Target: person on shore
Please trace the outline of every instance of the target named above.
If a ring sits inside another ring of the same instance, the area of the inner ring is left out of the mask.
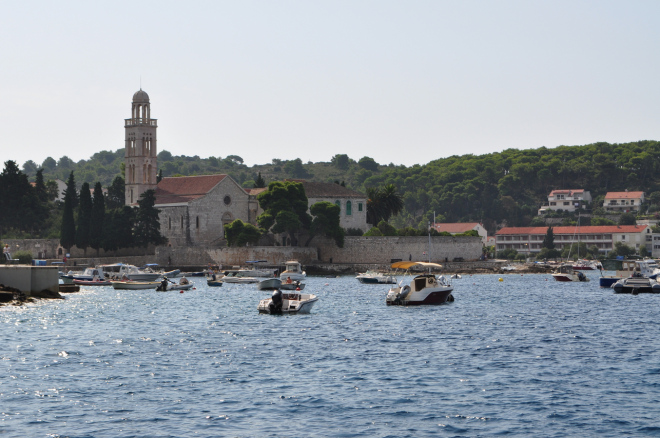
[[[10,248],[8,244],[5,244],[4,248],[3,249],[3,253],[5,257],[7,260],[11,260]]]

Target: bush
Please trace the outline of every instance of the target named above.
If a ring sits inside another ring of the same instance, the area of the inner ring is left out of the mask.
[[[502,259],[515,260],[518,254],[518,252],[514,249],[506,249],[497,253],[496,257]]]
[[[33,259],[32,256],[31,252],[27,251],[17,251],[11,255],[14,259],[18,259],[20,264],[31,264]]]
[[[361,229],[357,228],[347,228],[345,231],[345,235],[348,236],[363,236],[364,232]]]
[[[383,235],[381,231],[377,228],[379,227],[373,227],[370,229],[365,233],[364,232],[364,236],[381,236]]]

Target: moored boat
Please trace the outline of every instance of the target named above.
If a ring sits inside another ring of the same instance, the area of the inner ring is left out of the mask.
[[[407,275],[412,275],[410,268],[423,268],[428,269],[428,273],[416,275],[408,285],[403,286],[404,280],[401,281],[398,286],[393,287],[387,292],[386,301],[386,305],[400,305],[404,306],[413,305],[436,305],[453,301],[453,288],[444,276],[436,277],[434,274],[430,273],[431,269],[439,269],[443,267],[437,263],[417,262],[408,261],[410,262],[398,262],[391,265],[392,269],[405,269]]]
[[[392,275],[382,273],[373,271],[366,271],[368,272],[357,274],[356,278],[360,283],[367,284],[396,284],[397,280],[395,279],[397,278]]]
[[[259,282],[256,287],[260,290],[275,290],[280,288],[282,284],[282,281],[278,278],[269,278]]]
[[[634,295],[641,293],[660,293],[660,285],[656,280],[644,277],[630,277],[619,280],[610,287],[617,293],[630,293]]]
[[[562,264],[556,271],[552,276],[556,281],[565,282],[588,282],[589,278],[582,272],[578,271],[574,271],[572,265],[568,264]]]
[[[289,278],[294,281],[298,280],[298,281],[306,279],[306,272],[302,270],[302,267],[299,261],[292,260],[285,263],[285,269],[280,275],[280,279],[283,281],[287,281]]]
[[[110,285],[113,283],[111,281],[103,279],[88,280],[84,280],[74,279],[72,283],[76,285],[91,286],[105,286]]]
[[[217,280],[207,279],[207,285],[211,287],[220,287],[223,285],[223,281],[219,280]]]
[[[153,289],[161,283],[157,281],[134,281],[128,280],[124,281],[118,280],[120,281],[112,281],[111,283],[114,289],[119,290],[136,290]]]
[[[315,302],[319,300],[317,296],[312,294],[290,293],[284,293],[279,290],[275,290],[271,298],[260,300],[258,307],[259,313],[274,314],[306,314],[310,312]]]

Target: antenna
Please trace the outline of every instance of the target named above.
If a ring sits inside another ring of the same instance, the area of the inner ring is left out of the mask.
[[[140,76],[140,91],[141,89],[141,74]]]

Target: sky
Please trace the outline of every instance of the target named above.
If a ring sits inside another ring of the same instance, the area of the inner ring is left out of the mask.
[[[660,46],[660,1],[555,0],[357,1],[133,1],[0,1],[0,154],[3,160],[43,162],[47,158],[89,159],[95,152],[124,148],[124,119],[130,117],[132,95],[141,88],[150,95],[152,117],[158,119],[158,148],[176,155],[224,157],[237,154],[249,165],[270,163],[274,159],[326,162],[339,153],[356,160],[368,155],[379,163],[411,166],[454,155],[492,153],[511,148],[520,149],[660,139]]]

